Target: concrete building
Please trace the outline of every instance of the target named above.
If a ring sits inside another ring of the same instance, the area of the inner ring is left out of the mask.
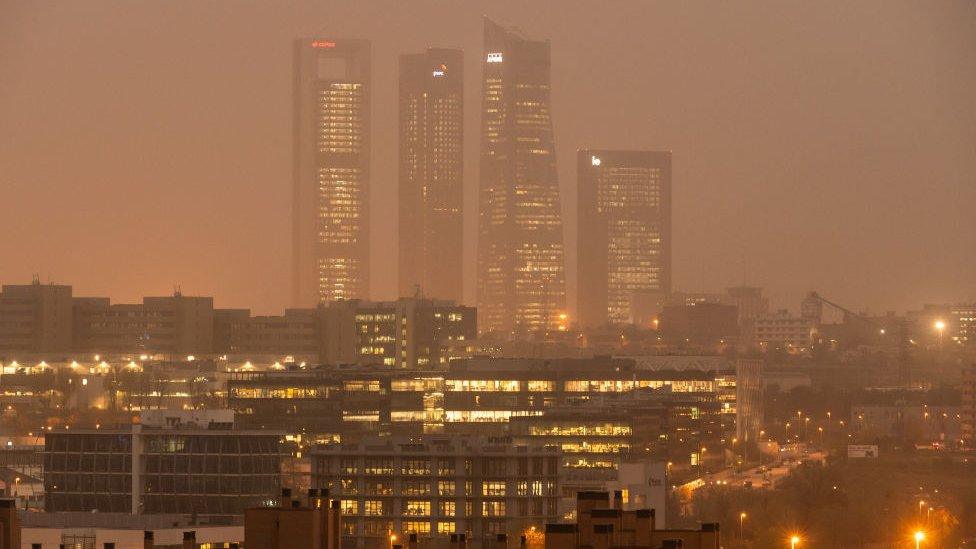
[[[280,485],[279,433],[271,431],[246,431],[233,428],[233,411],[206,411],[153,410],[140,413],[140,423],[122,428],[95,427],[46,432],[44,462],[45,510],[49,512],[91,511],[139,514],[180,513],[191,512],[199,516],[240,515],[245,508],[277,495]]]
[[[282,360],[289,355],[296,361],[318,362],[325,354],[326,338],[322,318],[323,314],[317,309],[286,309],[283,315],[270,315],[252,316],[249,309],[218,309],[214,311],[214,354],[250,360],[256,360],[266,357],[270,360]]]
[[[214,319],[213,298],[185,296],[177,290],[172,296],[154,297],[144,297],[142,304],[111,304],[109,298],[94,298],[78,297],[73,300],[74,343],[72,350],[87,353],[112,354],[127,353],[137,355],[160,355],[168,360],[184,360],[189,356],[206,356],[213,352],[213,333]]]
[[[579,324],[584,327],[633,323],[648,316],[647,311],[633,310],[642,301],[638,296],[645,293],[667,294],[671,288],[671,152],[584,149],[577,151],[578,194],[578,272],[579,286],[586,289],[579,292],[578,304]]]
[[[765,350],[770,348],[781,347],[798,350],[809,348],[813,341],[816,331],[816,326],[811,318],[791,316],[787,310],[779,310],[774,313],[761,315],[753,319],[746,327],[747,341],[756,348]]]
[[[72,286],[43,284],[36,280],[30,285],[3,285],[0,289],[0,358],[14,351],[43,352],[66,352],[72,348]]]
[[[565,329],[566,299],[565,265],[561,210],[551,115],[550,84],[550,45],[548,41],[529,40],[518,32],[485,19],[482,67],[482,104],[478,260],[478,305],[482,332],[495,332],[504,337]]]
[[[21,512],[21,544],[18,549],[90,548],[95,549],[168,549],[231,548],[240,547],[244,537],[244,529],[239,516],[232,520],[214,521],[193,518],[184,514],[135,515],[120,513],[90,512],[67,512],[51,513]]]
[[[423,53],[400,55],[399,65],[399,296],[423,295],[460,302],[463,297],[462,271],[463,145],[463,51],[455,49],[430,48]]]
[[[446,541],[451,534],[465,534],[472,548],[490,548],[500,533],[513,540],[532,527],[539,529],[557,518],[557,499],[559,492],[559,451],[552,448],[513,445],[510,439],[427,436],[420,438],[382,438],[326,446],[313,452],[313,484],[341,501],[343,548],[389,548],[391,534],[406,540],[411,533],[421,538],[441,537]]]
[[[303,38],[294,41],[293,211],[293,307],[304,307],[339,299],[365,299],[369,297],[369,202],[371,127],[371,47],[367,40]]]
[[[284,316],[252,317],[240,310],[218,310],[216,316],[217,354],[251,360],[260,357],[280,361],[288,357],[290,362],[339,364],[382,365],[403,368],[427,368],[446,367],[450,359],[464,356],[463,349],[477,337],[477,310],[471,307],[459,306],[455,302],[417,298],[402,298],[396,301],[376,302],[360,300],[340,300],[312,309],[289,309]]]

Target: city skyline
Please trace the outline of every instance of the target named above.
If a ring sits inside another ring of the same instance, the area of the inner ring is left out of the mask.
[[[893,51],[893,31],[910,8],[894,4],[872,25],[867,8],[846,7],[843,16],[864,27],[861,39],[834,30],[830,47],[812,49],[814,23],[835,12],[816,12],[814,20],[801,23],[774,9],[759,24],[767,41],[776,22],[798,31],[781,44],[808,74],[809,93],[794,87],[801,82],[776,53],[761,56],[765,86],[753,87],[720,68],[716,40],[735,37],[738,49],[759,47],[764,40],[741,38],[732,24],[711,40],[690,32],[691,45],[652,49],[705,14],[694,8],[664,10],[676,28],[657,37],[625,32],[595,48],[592,31],[575,18],[547,20],[539,8],[525,9],[516,21],[530,35],[553,39],[556,142],[565,218],[573,219],[575,176],[569,152],[584,147],[672,150],[680,160],[675,177],[675,288],[712,290],[747,282],[765,287],[776,307],[794,301],[812,287],[862,309],[906,309],[915,303],[971,300],[971,257],[963,252],[974,227],[964,207],[974,189],[962,183],[972,161],[959,138],[971,135],[971,71],[959,63],[962,24],[931,30],[964,8],[926,11],[923,25],[911,27],[913,49]],[[9,211],[5,218],[13,233],[38,237],[2,239],[3,282],[23,281],[36,271],[45,280],[70,282],[86,292],[129,296],[168,291],[176,284],[195,294],[219,294],[227,305],[255,303],[256,310],[280,310],[288,301],[288,147],[289,43],[296,36],[334,36],[303,20],[315,10],[277,20],[234,48],[248,51],[248,63],[227,60],[228,43],[217,40],[215,53],[225,64],[204,66],[211,54],[177,67],[172,61],[188,48],[204,52],[202,28],[182,22],[192,39],[178,44],[121,12],[113,20],[129,26],[108,25],[87,38],[79,26],[63,25],[56,36],[26,20],[25,10],[14,7],[6,20],[18,30],[2,62],[14,76],[0,91],[10,130],[3,132],[7,198],[16,203],[46,200],[49,214],[67,224],[40,226],[27,211]],[[389,94],[397,55],[433,44],[464,48],[467,65],[480,56],[480,11],[452,8],[443,14],[454,26],[383,35],[386,23],[372,9],[339,7],[350,25],[340,35],[374,40],[374,72],[384,96],[373,96],[374,126],[394,124],[396,103]],[[396,276],[390,258],[395,246],[391,196],[395,134],[383,128],[374,147],[376,210],[373,232],[375,299],[394,297]],[[40,73],[23,60],[72,40],[75,65]],[[98,70],[104,77],[98,85],[82,84],[71,91],[86,107],[69,111],[63,88],[48,85],[53,74],[69,75]],[[277,121],[254,111],[247,94],[215,96],[209,86],[251,77],[248,72],[261,73],[260,82],[245,79]],[[110,53],[108,44],[141,34],[155,38],[143,47],[150,72]],[[693,112],[694,102],[678,100],[690,84],[722,80],[734,92],[721,103],[697,90],[693,99],[713,106]],[[465,153],[465,209],[472,213],[476,144],[469,130]],[[575,227],[565,222],[569,303],[575,304]],[[465,225],[465,302],[473,303],[473,226]],[[590,84],[578,67],[598,67],[600,79],[637,78],[628,88]],[[863,115],[861,129],[850,130],[822,116],[831,112]],[[66,120],[71,132],[52,133],[25,126],[29,120]],[[770,137],[733,139],[734,121],[752,125]],[[169,94],[156,104],[144,103],[158,79],[168,75]],[[694,44],[705,52],[700,67],[675,68]],[[40,164],[30,160],[43,143],[67,162]],[[833,59],[854,44],[866,46],[832,70],[814,60]],[[68,15],[86,20],[70,8],[38,12],[41,23]],[[65,193],[42,182],[60,179],[91,193]],[[911,195],[908,181],[924,181],[942,191]],[[470,71],[464,87],[469,104],[478,92],[477,75]],[[921,66],[933,66],[924,85],[905,79]],[[889,116],[908,103],[920,109],[907,118]],[[83,131],[102,137],[82,144],[67,138]],[[838,261],[847,261],[858,277],[830,267]],[[466,127],[477,127],[477,109],[467,108]],[[612,21],[640,20],[624,7]],[[100,92],[110,83],[127,92],[118,97]],[[732,20],[741,27],[755,13],[747,9]],[[135,76],[119,81],[112,60]],[[202,24],[218,14],[195,6]],[[829,101],[832,93],[849,90],[848,102]],[[162,144],[175,144],[175,154],[159,156]],[[748,106],[759,98],[769,107],[760,113]],[[681,127],[715,135],[697,140]],[[411,17],[422,17],[435,8],[422,4]],[[176,211],[184,215],[173,224],[160,215]],[[852,72],[881,63],[885,72]],[[777,89],[794,92],[789,100],[770,94]],[[201,248],[217,246],[212,258],[201,256]],[[839,138],[826,139],[827,131],[842,130]],[[956,237],[931,247],[944,234]],[[173,114],[191,112],[194,122]],[[898,56],[903,69],[887,63]],[[186,88],[187,74],[198,84]],[[916,103],[929,96],[942,101]],[[901,151],[913,151],[910,164]]]

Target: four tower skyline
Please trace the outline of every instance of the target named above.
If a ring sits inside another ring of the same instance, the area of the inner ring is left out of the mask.
[[[477,262],[477,298],[480,331],[510,336],[568,328],[564,241],[551,112],[549,40],[534,40],[485,18],[482,69]],[[369,238],[370,48],[368,40],[297,39],[295,51],[293,258],[293,305],[300,306],[340,299],[369,299]],[[429,48],[424,52],[399,56],[398,295],[416,295],[462,301],[463,145],[464,141],[463,52],[455,48]],[[579,319],[589,325],[635,321],[634,295],[670,291],[670,153],[634,152],[619,158],[639,158],[635,164],[610,165],[595,178],[585,169],[578,173],[580,218]],[[596,218],[607,231],[593,231]],[[613,151],[603,151],[603,157],[616,158]],[[637,202],[621,207],[618,201]]]

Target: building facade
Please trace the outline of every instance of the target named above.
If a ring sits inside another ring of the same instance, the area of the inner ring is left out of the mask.
[[[544,332],[565,327],[566,289],[561,211],[551,116],[550,83],[550,45],[548,41],[534,41],[486,19],[482,65],[482,112],[480,164],[478,266],[478,303],[482,332],[493,332],[509,337],[531,332]]]
[[[233,428],[233,413],[228,411],[192,412],[161,410],[141,413],[142,423],[124,428],[98,428],[46,432],[44,461],[45,507],[46,512],[72,511],[143,514],[191,512],[201,516],[242,514],[245,507],[258,506],[265,499],[277,497],[280,487],[280,470],[279,433],[271,431],[242,431]]]
[[[764,350],[777,347],[784,347],[788,349],[801,349],[808,348],[813,342],[817,328],[813,319],[809,318],[792,316],[785,310],[778,311],[758,316],[750,321],[746,326],[747,340],[756,348]]]
[[[514,539],[533,526],[538,529],[557,518],[557,497],[559,493],[559,451],[552,448],[513,445],[511,440],[480,437],[423,437],[419,438],[388,437],[380,439],[367,439],[360,443],[345,443],[326,446],[313,453],[313,485],[320,489],[328,489],[331,496],[339,500],[342,512],[343,548],[389,548],[391,535],[405,540],[412,533],[422,538],[441,537],[464,533],[472,547],[492,547],[499,533]]]
[[[0,357],[12,351],[24,351],[37,352],[70,350],[72,343],[72,286],[42,284],[36,279],[31,285],[5,285],[0,288]]]
[[[159,355],[171,360],[182,360],[190,356],[208,356],[213,350],[214,309],[212,297],[185,296],[176,291],[173,296],[145,297],[141,304],[111,304],[109,298],[75,298],[73,308],[74,336],[73,350],[100,354],[121,353]]]
[[[399,297],[413,296],[419,293],[436,298],[460,301],[462,297],[463,117],[463,54],[461,50],[432,48],[423,53],[400,55],[399,67]]]
[[[369,218],[370,148],[370,44],[367,40],[346,39],[340,40],[305,38],[294,42],[294,82],[293,251],[293,305],[306,307],[338,299],[368,298],[369,290]]]
[[[583,149],[577,152],[578,196],[578,286],[586,290],[578,292],[578,312],[581,325],[585,327],[632,323],[648,314],[632,309],[643,301],[637,296],[645,294],[667,295],[671,285],[671,152],[602,150]]]
[[[714,456],[720,441],[735,437],[737,418],[735,371],[721,370],[653,370],[641,368],[632,360],[607,358],[551,360],[473,358],[452,363],[447,371],[390,368],[336,367],[294,371],[235,373],[228,383],[228,402],[243,427],[280,429],[318,441],[355,441],[367,436],[395,434],[417,436],[428,434],[510,436],[520,444],[557,446],[562,452],[563,466],[579,479],[600,482],[611,479],[621,459],[674,461],[676,470],[698,465],[702,447]]]

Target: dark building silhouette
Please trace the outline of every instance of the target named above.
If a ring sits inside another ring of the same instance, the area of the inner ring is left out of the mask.
[[[294,46],[294,103],[293,276],[293,301],[295,306],[309,306],[321,301],[369,297],[369,237],[368,192],[370,176],[370,43],[365,40],[331,40],[307,38],[296,40]]]
[[[399,63],[399,296],[413,296],[418,290],[431,297],[461,301],[462,284],[463,120],[463,51],[454,49],[428,49],[425,53],[401,55]]]
[[[579,280],[578,305],[579,320],[583,326],[592,327],[608,324],[634,323],[648,315],[636,309],[655,300],[641,299],[647,295],[665,296],[670,290],[671,278],[671,152],[644,151],[579,150],[578,155],[578,276]]]
[[[661,331],[667,339],[674,342],[687,341],[695,344],[710,345],[738,340],[740,332],[737,320],[737,308],[732,305],[705,302],[692,305],[670,305],[666,306],[660,316],[660,325]]]
[[[548,41],[529,40],[514,30],[504,28],[486,18],[484,33],[481,147],[479,205],[478,306],[482,331],[509,335],[564,327],[566,299],[562,226],[550,106],[550,45]]]
[[[340,536],[342,521],[339,501],[328,499],[328,491],[313,489],[308,490],[307,505],[300,499],[292,499],[291,489],[284,488],[279,506],[264,506],[245,509],[244,530],[245,546],[258,549],[337,549],[343,546]]]

